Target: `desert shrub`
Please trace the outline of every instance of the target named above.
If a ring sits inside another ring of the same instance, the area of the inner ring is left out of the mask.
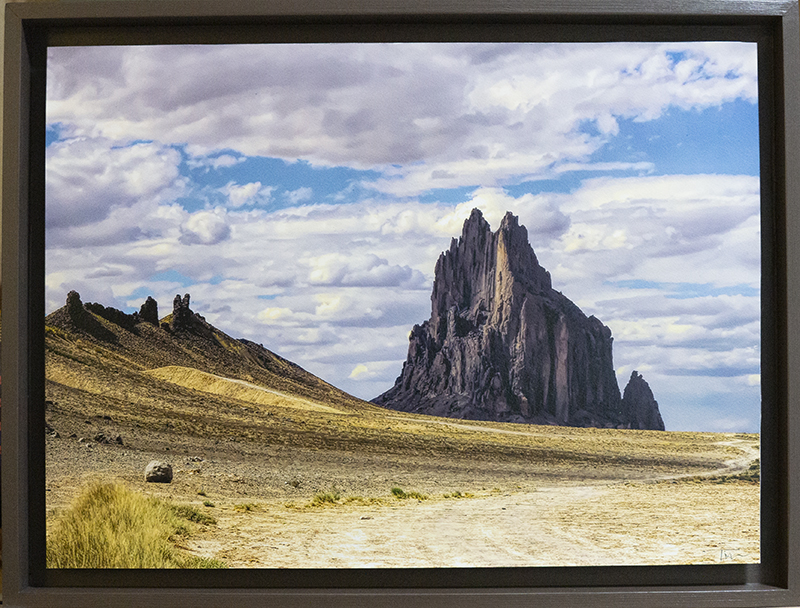
[[[340,492],[332,491],[333,492],[318,493],[314,496],[310,504],[312,506],[322,506],[328,504],[337,504],[341,497]]]
[[[473,498],[474,494],[467,492],[463,493],[457,490],[447,494],[443,494],[444,498],[452,498],[456,499],[467,498]]]
[[[253,511],[257,509],[257,505],[253,503],[242,503],[234,505],[234,511],[241,512],[249,512]]]
[[[53,524],[47,540],[47,568],[223,568],[225,564],[217,560],[191,556],[179,551],[170,540],[189,531],[189,522],[181,513],[191,513],[166,502],[134,492],[118,484],[96,483],[84,490],[69,508],[64,511]]]
[[[409,499],[426,500],[428,496],[419,492],[415,491],[411,491],[407,492],[402,489],[398,487],[392,487],[391,492],[396,498],[401,499]]]

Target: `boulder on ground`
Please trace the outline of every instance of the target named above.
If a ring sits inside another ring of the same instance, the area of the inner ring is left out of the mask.
[[[162,483],[171,483],[173,476],[173,471],[171,465],[158,461],[151,461],[145,469],[145,482]]]

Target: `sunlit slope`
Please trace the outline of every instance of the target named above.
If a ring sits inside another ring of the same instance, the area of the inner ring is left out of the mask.
[[[235,339],[209,324],[196,314],[189,331],[177,333],[142,322],[131,328],[125,328],[87,310],[82,313],[88,315],[76,324],[64,307],[46,318],[46,345],[48,358],[48,377],[76,388],[87,388],[87,384],[97,383],[103,374],[113,369],[135,372],[171,367],[188,368],[244,382],[310,402],[347,411],[373,410],[377,408],[338,389],[293,363],[253,342]]]
[[[195,369],[178,366],[163,367],[144,372],[154,377],[185,387],[222,397],[235,399],[255,404],[297,409],[312,412],[341,413],[340,410],[294,395],[265,388],[249,382],[227,378]]]

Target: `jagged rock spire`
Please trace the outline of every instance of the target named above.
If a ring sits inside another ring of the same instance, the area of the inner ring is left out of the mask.
[[[190,294],[186,293],[182,299],[179,294],[174,297],[173,304],[173,309],[172,318],[170,324],[171,331],[183,331],[189,329],[193,314],[189,307],[190,301]]]
[[[540,264],[529,243],[527,231],[513,214],[507,213],[495,233],[477,208],[464,223],[460,239],[453,239],[448,250],[441,254],[436,264],[430,320],[412,328],[407,359],[393,388],[373,400],[377,404],[399,410],[462,418],[584,426],[632,427],[639,419],[624,413],[613,364],[611,331],[596,318],[586,316],[574,303],[552,288],[550,275]]]
[[[146,300],[142,305],[139,312],[139,316],[141,320],[149,323],[157,327],[159,326],[158,308],[157,301],[150,296],[148,296]]]
[[[665,427],[656,401],[649,385],[638,372],[634,370],[623,393],[622,402],[622,409],[631,419],[633,428],[660,430],[664,430]]]

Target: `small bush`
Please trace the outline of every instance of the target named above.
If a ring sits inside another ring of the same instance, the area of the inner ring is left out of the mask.
[[[206,501],[203,501],[203,505],[207,507],[215,507],[215,504],[212,502],[208,500],[204,500]]]
[[[217,560],[191,556],[179,551],[170,541],[174,536],[187,533],[189,528],[186,515],[194,517],[191,511],[134,492],[118,484],[97,484],[87,488],[68,509],[59,515],[48,535],[46,551],[47,568],[224,568],[225,564]]]
[[[474,497],[474,494],[467,492],[463,493],[457,490],[448,494],[443,494],[444,498],[452,498],[457,499],[466,498],[470,498]]]
[[[253,511],[257,509],[257,505],[253,503],[240,503],[242,504],[237,504],[233,507],[235,511],[240,512],[249,512]]]
[[[425,500],[429,497],[427,495],[414,491],[407,492],[402,489],[398,487],[392,487],[391,492],[396,498],[401,499],[410,499]]]
[[[337,504],[341,497],[340,493],[333,491],[334,492],[317,493],[313,498],[310,504],[312,506],[321,506],[329,504]]]

